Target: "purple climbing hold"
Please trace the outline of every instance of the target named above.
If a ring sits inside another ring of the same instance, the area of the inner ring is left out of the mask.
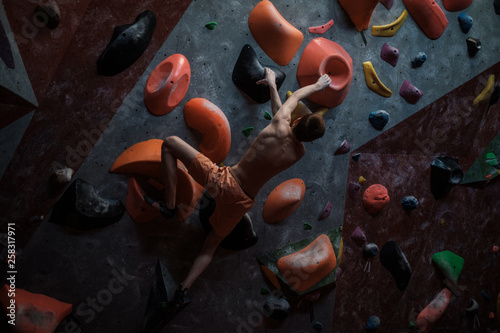
[[[355,243],[358,247],[360,247],[364,245],[366,241],[366,237],[364,233],[358,225],[351,235],[351,238]]]
[[[341,144],[339,148],[335,151],[334,155],[339,155],[348,153],[350,150],[350,145],[348,141],[346,140],[344,140]]]
[[[360,191],[361,187],[359,184],[355,183],[349,182],[349,190],[348,188],[349,197],[352,199],[354,199],[358,192]]]
[[[332,205],[330,201],[328,201],[319,217],[318,216],[318,221],[320,221],[328,217],[330,214],[332,210]]]
[[[405,80],[402,85],[399,92],[401,97],[403,97],[408,103],[412,104],[416,104],[422,96],[423,92],[411,84],[409,80]]]
[[[394,1],[395,0],[379,0],[379,3],[383,5],[387,10],[390,10],[392,8]]]
[[[387,43],[384,43],[383,47],[382,47],[380,55],[381,59],[382,59],[394,67],[397,65],[399,57],[399,49],[388,45]]]

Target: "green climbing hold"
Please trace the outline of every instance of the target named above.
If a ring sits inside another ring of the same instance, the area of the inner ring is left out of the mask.
[[[210,30],[214,30],[217,25],[217,22],[210,22],[206,24],[205,23],[205,27],[209,29]]]
[[[268,120],[271,120],[272,119],[272,115],[268,112],[266,111],[264,115],[264,118]]]
[[[445,276],[446,278],[456,284],[459,276],[463,268],[464,262],[463,258],[449,251],[442,251],[432,255],[431,260],[434,264],[436,264],[441,271]]]
[[[306,230],[310,230],[312,229],[312,225],[309,223],[305,222],[303,228]]]
[[[267,288],[263,287],[261,287],[261,289],[260,294],[263,295],[269,295],[270,293],[270,292]]]
[[[492,166],[495,166],[499,164],[495,154],[490,152],[491,153],[487,153],[485,157],[488,164]]]
[[[414,322],[410,322],[409,324],[409,328],[415,328],[415,323]]]
[[[250,136],[250,135],[252,132],[254,128],[255,127],[249,127],[245,128],[242,132],[246,137]]]

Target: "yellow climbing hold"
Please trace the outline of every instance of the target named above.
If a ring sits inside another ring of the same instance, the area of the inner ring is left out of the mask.
[[[341,239],[340,243],[338,256],[337,261],[337,266],[340,265],[341,259],[342,259],[343,249],[343,237],[341,237]]]
[[[408,14],[407,10],[404,10],[402,14],[393,22],[386,25],[377,26],[373,26],[372,29],[372,35],[374,36],[385,37],[390,37],[395,35],[406,19],[408,15]]]
[[[329,108],[324,107],[326,108],[321,108],[314,113],[321,115],[323,118],[326,113],[327,113],[328,109]]]
[[[440,222],[441,226],[447,226],[447,222],[443,219],[442,218]]]
[[[363,62],[363,67],[365,78],[366,83],[368,88],[381,96],[388,98],[392,96],[392,91],[385,86],[380,80],[374,69],[373,64],[369,61]]]
[[[292,111],[290,125],[292,126],[295,120],[308,114],[312,113],[309,109],[303,102],[299,101],[296,107],[293,112]],[[292,91],[288,91],[286,95],[287,100],[292,94]]]
[[[486,85],[480,94],[474,100],[472,105],[475,106],[482,104],[489,101],[494,90],[495,76],[491,74],[487,81]]]
[[[362,176],[360,176],[358,181],[362,186],[366,181],[366,179]]]

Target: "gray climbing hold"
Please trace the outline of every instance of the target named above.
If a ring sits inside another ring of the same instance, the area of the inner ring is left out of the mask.
[[[425,53],[423,52],[419,52],[417,56],[413,59],[411,63],[413,68],[416,68],[422,66],[425,61],[426,61],[427,57]]]
[[[371,112],[369,116],[369,120],[373,127],[378,130],[382,130],[388,122],[389,120],[389,115],[386,111],[382,110],[378,110],[380,111],[375,111]]]
[[[270,318],[280,320],[287,318],[290,312],[290,304],[286,300],[282,298],[278,298],[270,297],[265,301],[263,305],[264,315]]]
[[[377,316],[370,316],[368,320],[366,326],[366,331],[376,331],[380,326],[380,318]]]
[[[460,167],[457,160],[446,156],[444,157],[436,157],[433,161],[431,165],[431,176],[430,180],[431,184],[431,191],[435,198],[437,200],[443,197],[456,185],[460,184],[464,176],[464,172]]]
[[[418,205],[418,200],[413,196],[407,196],[402,199],[402,205],[404,209],[404,210],[409,211],[416,209]]]
[[[61,20],[61,14],[58,5],[55,1],[51,1],[51,2],[39,5],[35,9],[34,13],[34,17],[41,23],[45,26],[50,29],[56,29],[59,24]]]
[[[472,37],[468,37],[466,40],[468,53],[470,57],[474,57],[481,48],[481,44],[480,40]]]
[[[473,20],[471,16],[464,14],[466,13],[461,13],[458,17],[458,21],[461,29],[463,33],[468,33],[471,28],[473,24]]]
[[[479,310],[479,306],[476,300],[471,298],[469,307],[465,310],[466,314],[470,316],[476,316]]]

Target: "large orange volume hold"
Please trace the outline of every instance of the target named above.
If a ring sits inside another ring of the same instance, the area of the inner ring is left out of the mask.
[[[439,38],[445,30],[448,24],[448,21],[444,13],[435,0],[403,0],[403,2],[412,17],[417,24],[428,38],[434,40]]]
[[[315,93],[309,96],[308,100],[320,105],[332,108],[341,104],[347,95],[352,81],[353,73],[353,64],[352,59],[346,51],[338,44],[322,37],[319,37],[312,40],[305,48],[300,60],[297,71],[297,79],[301,87],[313,84],[324,74],[328,74],[331,79],[330,85],[323,90]]]
[[[305,193],[305,184],[301,179],[295,178],[286,181],[277,186],[269,195],[264,204],[263,215],[265,221],[272,224],[283,220],[289,216],[296,210],[303,200]]]
[[[153,71],[149,77],[146,84],[144,96],[146,105],[149,111],[157,116],[164,115],[170,112],[178,106],[184,97],[189,87],[191,72],[190,66],[188,60],[181,54],[174,54],[162,61]]]
[[[421,311],[417,318],[417,323],[418,327],[422,333],[426,333],[431,331],[433,327],[443,314],[447,308],[449,304],[451,296],[451,291],[445,288],[433,299],[429,305]]]
[[[279,259],[277,265],[280,272],[290,285],[299,292],[306,291],[315,285],[333,271],[336,266],[336,257],[330,239],[327,235],[322,234],[306,247],[296,252],[283,257]]]
[[[374,10],[376,6],[379,2],[379,0],[339,0],[340,5],[344,8],[348,14],[351,20],[356,27],[358,31],[362,31],[368,29],[371,17]]]
[[[201,98],[194,98],[187,102],[184,108],[184,119],[189,127],[201,133],[202,141],[199,146],[200,151],[211,160],[215,163],[219,163],[223,162],[229,152],[231,143],[231,133],[229,123],[225,115],[216,105],[205,99]]]
[[[300,47],[304,38],[302,33],[283,18],[271,2],[267,0],[263,0],[256,5],[250,14],[248,21],[249,28],[255,40],[265,53],[275,62],[279,65],[284,66],[290,62]]]

